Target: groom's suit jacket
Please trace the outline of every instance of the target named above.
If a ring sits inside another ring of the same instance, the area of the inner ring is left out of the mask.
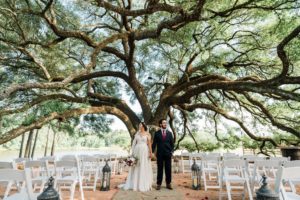
[[[174,148],[174,141],[172,133],[170,131],[166,130],[166,137],[163,141],[162,132],[161,130],[157,130],[159,131],[155,132],[152,147],[152,151],[154,152],[157,146],[157,150],[156,157],[167,156],[171,156],[173,152]]]

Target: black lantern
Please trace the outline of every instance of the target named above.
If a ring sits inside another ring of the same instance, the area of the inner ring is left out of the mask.
[[[123,162],[124,164],[123,158],[120,158],[118,162],[117,174],[120,175],[122,173],[123,169]]]
[[[47,183],[48,187],[37,197],[37,200],[58,200],[60,199],[59,196],[58,192],[53,188],[53,180],[54,180],[52,176],[49,178],[48,185]]]
[[[194,190],[198,190],[200,189],[201,173],[200,167],[197,165],[195,160],[194,158],[194,162],[191,168],[192,174],[192,187]]]
[[[102,176],[102,185],[100,190],[103,191],[108,191],[110,188],[110,183],[111,173],[111,169],[108,164],[108,160],[106,160],[106,163],[102,170],[103,175]]]
[[[263,185],[256,191],[257,200],[279,200],[279,195],[275,193],[269,188],[266,180],[267,178],[264,174],[262,177],[263,181],[262,182]]]
[[[179,173],[179,159],[176,157],[174,157],[175,171],[174,170],[175,173]]]

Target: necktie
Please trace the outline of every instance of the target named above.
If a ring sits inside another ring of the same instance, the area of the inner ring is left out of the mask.
[[[166,138],[166,130],[163,129],[162,131],[163,135],[161,136],[163,136],[163,140],[167,139]]]

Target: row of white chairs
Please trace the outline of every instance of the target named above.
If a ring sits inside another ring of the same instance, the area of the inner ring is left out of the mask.
[[[96,190],[97,183],[102,177],[102,169],[105,164],[106,159],[113,170],[112,171],[114,174],[117,162],[117,157],[109,155],[93,155],[95,156],[85,155],[78,156],[70,155],[61,157],[59,161],[54,157],[44,157],[38,160],[20,159],[16,159],[15,162],[0,162],[0,169],[2,172],[3,176],[0,176],[0,184],[6,187],[4,194],[4,199],[19,199],[19,195],[26,191],[31,193],[27,193],[28,199],[42,192],[49,177],[54,175],[54,187],[58,189],[59,193],[64,189],[70,190],[70,199],[73,200],[75,192],[76,186],[79,185],[79,188],[81,199],[84,199],[83,189],[89,189]],[[27,188],[27,190],[20,190],[19,186],[20,180],[20,176],[14,177],[12,171],[12,170],[20,172],[17,167],[21,165],[24,167],[24,178],[29,176],[25,173],[29,173],[30,180],[24,179],[22,184],[23,188]],[[18,192],[10,196],[10,191],[15,188]],[[8,169],[7,173],[4,172]]]
[[[268,160],[266,159],[272,160],[285,161],[291,159],[288,157],[263,157],[255,155],[246,155],[240,156],[234,153],[222,153],[224,154],[218,153],[207,153],[204,152],[200,153],[182,153],[180,156],[180,166],[181,170],[179,170],[183,173],[188,172],[190,172],[191,167],[194,159],[198,162],[200,162],[203,158],[207,157],[211,157],[215,158],[216,157],[221,160],[235,159],[239,159],[248,160],[249,162],[253,162],[257,160]],[[188,159],[187,160],[184,158],[188,157]]]
[[[263,174],[267,175],[269,182],[273,181],[275,184],[276,174],[278,169],[283,165],[286,167],[296,166],[300,166],[300,161],[289,161],[289,158],[282,157],[274,158],[270,158],[269,160],[265,160],[265,158],[252,156],[244,157],[235,156],[231,155],[227,157],[222,157],[218,154],[210,154],[206,155],[192,154],[190,158],[194,159],[201,167],[203,183],[205,191],[212,188],[220,190],[220,200],[224,194],[223,189],[223,185],[225,185],[227,196],[231,200],[232,189],[243,189],[243,191],[247,191],[249,195],[249,199],[253,199],[253,195],[255,194],[255,190],[259,187],[259,183],[261,179]]]

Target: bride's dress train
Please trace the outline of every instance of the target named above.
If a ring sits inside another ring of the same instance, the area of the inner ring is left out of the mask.
[[[134,156],[138,158],[138,161],[136,165],[130,168],[126,181],[126,183],[118,187],[124,188],[122,189],[126,190],[130,190],[131,189],[135,191],[139,191],[144,192],[148,191],[152,189],[153,175],[152,171],[151,160],[149,157],[149,149],[147,143],[147,135],[142,135],[138,132],[135,136],[135,137],[133,141],[132,150]]]

